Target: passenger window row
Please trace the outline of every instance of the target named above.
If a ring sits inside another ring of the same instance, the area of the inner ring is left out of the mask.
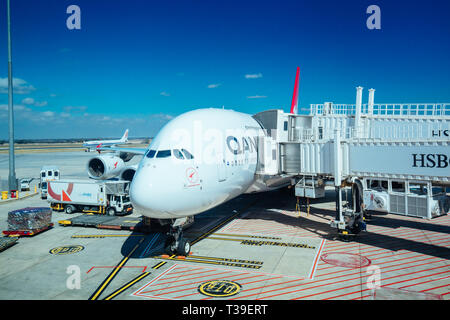
[[[156,158],[166,158],[171,157],[172,153],[172,150],[160,150],[158,151],[154,150],[150,150],[144,155],[148,158],[154,158],[156,153]],[[194,156],[189,152],[185,149],[181,149],[181,151],[178,149],[173,149],[173,155],[178,159],[182,159],[180,160],[186,159],[191,160],[189,159],[194,159]]]

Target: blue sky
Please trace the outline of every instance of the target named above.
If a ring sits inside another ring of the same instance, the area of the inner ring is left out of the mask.
[[[301,108],[308,108],[309,104],[330,101],[337,103],[355,103],[355,86],[364,86],[363,102],[367,101],[367,88],[376,88],[375,102],[450,102],[450,21],[448,17],[449,1],[228,1],[76,0],[11,0],[13,49],[13,75],[16,79],[15,97],[15,138],[120,137],[126,127],[130,129],[130,137],[154,136],[162,125],[175,116],[193,109],[207,107],[224,107],[252,114],[271,108],[289,109],[297,66],[301,67],[299,99]],[[0,139],[7,139],[7,91],[6,6],[4,0],[0,4],[0,83]],[[69,30],[66,26],[66,8],[73,3],[81,8],[81,30]],[[368,30],[366,8],[374,3],[381,8],[381,30]]]

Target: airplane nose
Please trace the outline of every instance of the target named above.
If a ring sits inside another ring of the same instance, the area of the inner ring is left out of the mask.
[[[130,186],[130,199],[135,211],[145,216],[162,219],[176,218],[183,215],[180,211],[181,202],[176,201],[177,197],[182,191],[182,187],[178,185],[176,177],[173,174],[173,168],[165,168],[161,166],[145,165],[138,169],[134,176]]]
[[[156,205],[160,196],[158,193],[158,189],[154,187],[155,179],[153,172],[151,172],[150,168],[140,168],[135,174],[131,183],[130,188],[130,199],[132,203],[133,208],[144,215],[146,215],[150,212],[157,211]]]

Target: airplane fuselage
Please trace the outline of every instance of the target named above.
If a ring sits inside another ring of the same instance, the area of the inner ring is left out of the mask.
[[[95,151],[100,148],[103,147],[111,147],[116,145],[123,144],[128,142],[128,129],[127,129],[121,139],[111,140],[96,140],[86,141],[83,143],[83,147],[85,147],[87,152],[88,151]]]
[[[130,196],[134,209],[145,216],[153,218],[164,219],[180,218],[197,214],[212,208],[244,193],[256,182],[256,171],[258,159],[257,142],[258,137],[264,135],[263,130],[258,122],[250,115],[230,110],[216,109],[199,109],[181,115],[169,122],[154,138],[139,165],[130,187]]]
[[[113,146],[124,143],[123,141],[119,140],[113,140],[109,142],[95,141],[85,142],[83,145],[83,147],[87,148],[94,151],[101,146],[102,147]]]

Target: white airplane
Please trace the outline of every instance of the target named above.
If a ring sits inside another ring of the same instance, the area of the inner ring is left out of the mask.
[[[268,181],[256,174],[258,159],[258,139],[266,135],[264,129],[251,115],[230,110],[209,108],[211,109],[199,109],[185,113],[173,119],[164,126],[146,149],[128,148],[108,148],[119,152],[143,155],[132,179],[129,192],[134,210],[142,215],[170,225],[169,237],[165,247],[167,251],[181,255],[188,255],[190,251],[190,243],[183,237],[180,225],[196,215],[219,205],[244,193],[269,191],[288,185],[290,181],[286,176]],[[117,156],[99,156],[91,160],[97,163],[96,168],[102,167],[104,170],[93,171],[91,177],[100,178],[113,170],[124,165]],[[296,81],[291,109],[294,113],[297,108],[299,70],[297,70]],[[88,162],[88,171],[91,166]]]
[[[83,142],[83,147],[87,148],[86,149],[85,152],[98,151],[104,147],[109,147],[117,145],[124,144],[128,142],[128,130],[127,128],[121,139],[115,140],[97,140],[87,141]]]

